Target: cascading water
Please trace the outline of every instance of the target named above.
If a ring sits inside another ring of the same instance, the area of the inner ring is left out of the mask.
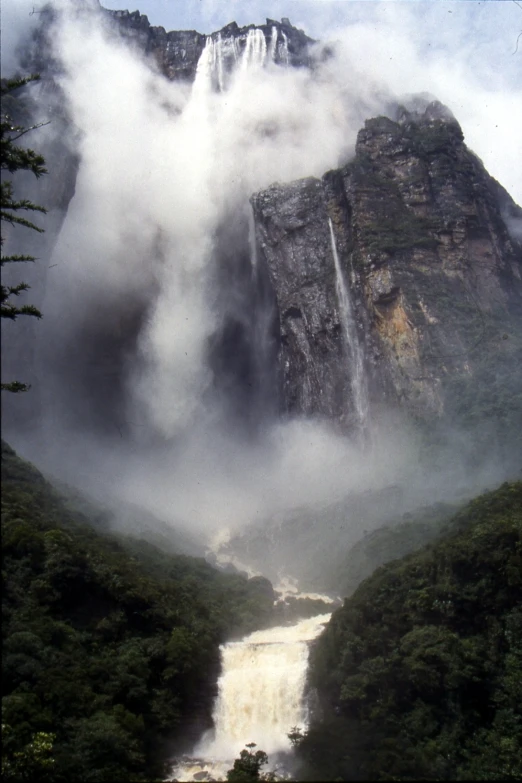
[[[262,29],[255,28],[248,31],[245,48],[240,66],[244,70],[250,67],[262,67],[266,59],[267,49],[266,40]]]
[[[270,53],[270,61],[275,62],[277,50],[278,28],[274,25],[271,30]]]
[[[332,220],[328,219],[332,251],[336,275],[336,287],[339,305],[340,320],[344,339],[349,355],[350,380],[353,403],[359,429],[364,432],[368,419],[369,408],[368,393],[364,364],[364,357],[363,348],[360,341],[353,312],[353,306],[349,292],[345,282],[339,260]]]
[[[223,43],[221,33],[218,33],[215,43],[213,41],[212,52],[212,66],[215,73],[217,73],[217,80],[219,89],[222,93],[225,85],[224,80],[223,47]]]
[[[205,46],[198,60],[194,82],[192,87],[191,98],[189,104],[189,109],[204,102],[212,88],[212,77],[216,57],[214,43],[212,37],[207,36]]]
[[[248,213],[248,236],[250,252],[250,256],[252,269],[252,276],[255,277],[257,273],[258,262],[257,245],[255,231],[255,222],[253,210],[251,206]]]
[[[226,779],[226,771],[231,768],[234,759],[248,742],[254,742],[272,758],[278,753],[292,750],[287,734],[295,726],[306,727],[308,718],[304,695],[309,653],[309,642],[318,636],[330,618],[330,614],[323,614],[287,627],[278,627],[255,632],[241,641],[229,642],[221,647],[222,671],[218,684],[218,695],[213,713],[215,730],[204,738],[194,750],[191,758],[186,758],[172,770],[171,780],[194,780],[194,774],[200,773],[197,779],[204,779],[201,773],[205,771],[210,775],[206,779]]]
[[[282,34],[283,41],[280,45],[280,61],[286,65],[290,64],[289,63],[288,37],[283,31]]]

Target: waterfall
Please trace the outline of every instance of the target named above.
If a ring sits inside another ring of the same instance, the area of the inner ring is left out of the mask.
[[[194,82],[192,87],[191,100],[193,101],[210,92],[212,88],[212,76],[214,68],[215,55],[214,48],[214,44],[212,39],[209,35],[206,39],[205,46],[198,60]]]
[[[277,49],[277,45],[278,31],[277,27],[274,25],[271,30],[270,54],[270,60],[275,63]]]
[[[218,682],[218,694],[213,713],[215,730],[201,741],[190,758],[185,759],[173,769],[171,780],[192,780],[195,772],[205,770],[215,779],[224,779],[234,760],[247,743],[254,742],[270,756],[292,748],[287,733],[295,726],[306,727],[308,718],[304,695],[309,654],[309,642],[319,635],[330,618],[328,613],[301,621],[293,626],[271,628],[254,632],[241,641],[230,642],[221,646],[222,672]]]
[[[280,45],[280,60],[286,65],[290,64],[289,63],[288,36],[282,31],[283,42]]]
[[[217,73],[217,80],[220,92],[223,92],[224,88],[224,76],[223,53],[223,43],[221,33],[218,33],[216,42],[212,46],[212,66],[214,73]]]
[[[266,39],[262,30],[255,28],[248,31],[245,48],[241,64],[243,71],[249,67],[261,67],[264,63],[267,51]]]
[[[248,236],[252,273],[253,278],[255,278],[257,274],[258,261],[257,252],[257,246],[255,228],[255,221],[253,209],[251,205],[248,214]]]
[[[364,430],[367,422],[369,405],[368,400],[368,393],[364,365],[364,352],[358,334],[353,311],[353,306],[349,291],[346,285],[339,260],[332,220],[328,219],[333,258],[336,276],[336,289],[339,306],[339,313],[344,340],[349,353],[350,373],[350,380],[353,403],[358,424],[360,429]]]

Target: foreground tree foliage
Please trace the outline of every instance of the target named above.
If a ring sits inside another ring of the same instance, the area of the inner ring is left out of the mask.
[[[261,772],[262,767],[268,763],[268,756],[264,751],[260,750],[254,751],[257,743],[249,743],[240,753],[239,757],[234,762],[233,768],[227,772],[227,781],[230,783],[255,783],[255,781],[276,781],[275,774],[271,772],[265,773]]]
[[[304,737],[295,739],[304,766],[299,779],[386,780],[522,780],[522,482],[515,482],[480,497],[455,516],[443,540],[378,569],[335,614],[312,654],[311,678],[322,699],[323,720],[314,722]]]
[[[0,117],[0,166],[2,173],[2,180],[0,186],[0,209],[1,221],[11,226],[22,226],[42,234],[43,229],[27,219],[24,214],[37,212],[45,214],[47,209],[26,199],[18,199],[14,194],[12,181],[6,179],[6,175],[12,175],[21,170],[30,171],[37,179],[47,172],[44,157],[32,149],[22,146],[18,142],[28,133],[43,125],[39,124],[26,127],[16,122],[11,115],[11,105],[15,103],[13,94],[29,83],[39,79],[38,74],[27,77],[0,81],[0,96],[2,100],[2,109]],[[41,318],[42,313],[33,305],[29,304],[19,305],[16,299],[30,288],[24,281],[11,285],[1,285],[1,317],[15,321],[21,314]],[[1,267],[7,264],[36,261],[35,257],[30,255],[15,254],[1,255]],[[29,388],[19,380],[0,384],[3,391],[17,392],[25,391]],[[5,237],[2,231],[1,244],[3,245]]]
[[[10,447],[2,443],[2,616],[3,671],[2,710],[4,729],[2,776],[10,780],[81,781],[118,781],[163,779],[166,771],[163,761],[174,750],[176,739],[192,728],[194,734],[209,726],[219,664],[219,644],[232,635],[249,632],[269,622],[272,600],[242,576],[217,572],[202,559],[163,554],[149,543],[94,531],[87,518],[68,509],[64,501],[35,468],[17,457]]]

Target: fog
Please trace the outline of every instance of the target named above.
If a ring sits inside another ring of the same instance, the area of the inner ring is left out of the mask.
[[[449,442],[444,468],[435,475],[419,460],[419,437],[403,422],[384,414],[375,425],[372,443],[363,448],[325,422],[282,419],[252,396],[249,422],[233,414],[236,389],[218,385],[208,351],[228,314],[246,307],[223,280],[217,252],[231,265],[237,255],[244,268],[250,194],[274,182],[320,175],[351,158],[357,133],[366,118],[386,111],[391,101],[428,91],[447,103],[462,124],[470,146],[480,155],[487,145],[492,122],[498,124],[499,171],[505,171],[514,196],[520,184],[507,157],[515,142],[506,127],[522,128],[522,106],[514,88],[494,89],[463,63],[434,52],[427,58],[416,46],[407,12],[338,31],[333,56],[313,71],[275,66],[237,68],[223,93],[210,90],[210,63],[202,56],[194,85],[167,82],[150,62],[110,31],[94,7],[62,2],[52,34],[54,53],[63,70],[57,79],[66,97],[81,161],[74,195],[50,261],[58,273],[48,277],[42,308],[46,318],[38,326],[37,374],[41,419],[34,432],[13,433],[11,441],[45,470],[98,496],[135,502],[164,519],[210,540],[220,528],[238,529],[251,522],[297,507],[329,504],[349,494],[399,484],[407,488],[404,507],[440,499],[466,486],[471,490],[502,478],[495,467],[471,479],[461,458],[466,448]],[[22,11],[16,16],[13,3],[5,3],[16,36],[23,28]],[[231,215],[239,228],[219,239]]]

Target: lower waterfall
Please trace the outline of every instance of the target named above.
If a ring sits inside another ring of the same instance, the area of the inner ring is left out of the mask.
[[[247,743],[256,742],[257,748],[266,752],[273,763],[275,754],[292,750],[287,735],[294,726],[305,727],[308,721],[305,693],[310,641],[319,636],[331,614],[324,614],[303,620],[291,626],[276,627],[254,632],[242,640],[227,643],[221,646],[222,672],[218,682],[218,693],[213,714],[215,729],[207,733],[194,749],[190,757],[185,757],[172,769],[170,780],[188,781],[197,780],[226,780],[226,773]]]

